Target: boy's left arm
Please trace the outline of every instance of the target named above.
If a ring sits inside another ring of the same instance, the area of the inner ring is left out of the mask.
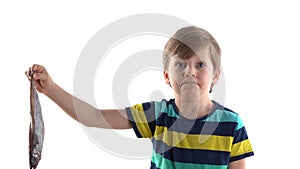
[[[241,160],[234,161],[229,163],[229,165],[228,169],[245,169],[245,159],[241,159]]]

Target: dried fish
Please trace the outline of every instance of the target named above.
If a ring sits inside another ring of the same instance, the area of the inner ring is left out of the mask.
[[[33,78],[34,71],[31,71],[30,74],[31,79],[30,82],[30,107],[31,121],[29,131],[29,159],[30,169],[35,169],[41,159],[42,150],[44,141],[44,125],[41,108],[37,92],[35,88],[35,84]]]

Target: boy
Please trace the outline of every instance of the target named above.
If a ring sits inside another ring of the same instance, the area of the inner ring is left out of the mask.
[[[175,99],[144,103],[123,109],[117,110],[103,110],[97,109],[85,102],[72,96],[57,85],[51,78],[44,67],[36,64],[32,66],[27,74],[31,71],[35,71],[34,78],[37,90],[50,98],[64,110],[69,115],[74,119],[86,126],[93,127],[119,129],[124,129],[133,128],[136,134],[140,138],[150,138],[153,144],[153,150],[151,162],[151,168],[170,169],[181,168],[188,169],[192,168],[207,169],[245,169],[245,158],[254,155],[245,129],[239,115],[210,99],[209,92],[210,94],[220,75],[221,51],[218,44],[211,34],[203,29],[192,26],[179,29],[170,39],[165,46],[165,51],[163,55],[164,73],[165,82],[173,89]],[[75,111],[73,100],[77,106]]]

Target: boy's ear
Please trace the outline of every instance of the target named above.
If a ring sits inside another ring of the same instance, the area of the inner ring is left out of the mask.
[[[170,84],[169,74],[165,69],[163,73],[164,75],[165,83],[168,84]]]
[[[209,93],[212,93],[214,86],[217,82],[220,76],[220,71],[219,69],[216,73],[215,71],[212,81],[212,83],[210,87]]]
[[[220,69],[218,70],[214,73],[213,82],[212,80],[213,84],[216,84],[220,76]]]

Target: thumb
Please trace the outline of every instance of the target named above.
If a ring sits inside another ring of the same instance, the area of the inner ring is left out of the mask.
[[[41,73],[35,73],[33,74],[33,78],[35,81],[37,89],[42,90],[40,89],[45,89],[50,81],[50,78],[47,72],[45,71]]]
[[[40,73],[34,73],[33,76],[34,80],[39,80],[46,81],[49,77],[49,76],[45,70],[44,72]]]

